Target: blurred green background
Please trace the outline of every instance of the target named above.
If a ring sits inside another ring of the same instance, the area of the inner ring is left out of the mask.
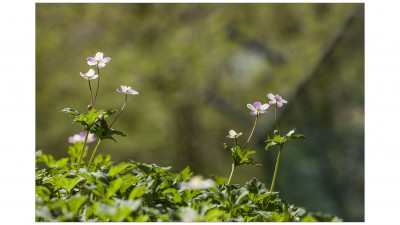
[[[122,106],[124,95],[115,91],[121,84],[129,85],[141,94],[129,97],[124,111],[114,127],[127,133],[128,138],[117,137],[118,144],[108,140],[102,143],[98,152],[109,154],[117,162],[132,160],[172,167],[174,173],[189,165],[195,174],[229,176],[231,165],[230,155],[222,149],[222,142],[233,143],[225,137],[230,129],[244,132],[239,141],[245,142],[251,130],[254,118],[245,105],[257,101],[268,103],[267,93],[279,94],[289,102],[278,110],[279,127],[284,133],[295,127],[298,133],[305,134],[308,138],[287,144],[282,155],[275,189],[286,200],[308,210],[334,213],[346,221],[364,221],[364,4],[124,4],[53,4],[37,3],[36,8],[36,147],[58,158],[67,157],[68,137],[83,130],[78,124],[72,124],[72,119],[60,111],[67,106],[85,112],[90,100],[88,85],[78,72],[86,73],[90,68],[86,62],[86,57],[93,57],[99,51],[112,60],[100,71],[101,80],[96,109],[118,108]],[[267,132],[274,130],[273,107],[267,114],[261,117],[249,147],[257,152],[253,159],[262,163],[263,167],[245,166],[236,169],[232,182],[243,184],[254,176],[270,186],[277,153],[264,151]],[[91,146],[89,155],[95,146],[94,142]]]

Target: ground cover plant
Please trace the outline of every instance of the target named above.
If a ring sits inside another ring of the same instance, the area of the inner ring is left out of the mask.
[[[238,138],[244,134],[230,129],[226,138],[233,139],[233,143],[223,143],[221,147],[227,151],[232,159],[232,168],[229,178],[212,174],[208,179],[196,174],[187,167],[178,173],[170,172],[171,167],[165,167],[133,161],[115,164],[110,157],[99,152],[102,141],[109,139],[116,142],[115,136],[127,137],[123,132],[112,128],[122,113],[128,100],[128,95],[139,95],[137,91],[123,84],[116,91],[125,95],[121,110],[112,108],[104,110],[96,109],[95,105],[100,87],[100,70],[111,61],[111,57],[103,57],[103,53],[98,52],[94,57],[87,57],[87,63],[96,68],[80,74],[88,82],[90,101],[85,114],[71,108],[61,110],[71,116],[75,124],[80,124],[84,131],[69,137],[68,158],[57,159],[41,150],[36,150],[36,221],[75,221],[88,222],[92,221],[135,222],[177,221],[190,222],[220,222],[224,221],[239,222],[275,222],[284,221],[288,222],[341,221],[341,219],[331,214],[319,213],[306,213],[305,209],[281,199],[278,192],[274,192],[274,186],[277,180],[279,163],[285,144],[297,139],[305,139],[304,135],[295,133],[295,128],[282,135],[276,119],[278,109],[289,103],[278,94],[268,93],[269,103],[256,102],[247,105],[254,120],[253,128],[246,141],[242,144]],[[278,150],[274,174],[269,188],[255,177],[250,179],[244,186],[232,183],[234,172],[237,167],[244,165],[262,165],[248,156],[257,153],[247,148],[257,124],[271,106],[274,108],[275,130],[267,133],[265,150]],[[91,80],[97,80],[96,91],[92,87]],[[97,141],[94,149],[90,151],[89,144]],[[91,153],[89,161],[83,159]]]

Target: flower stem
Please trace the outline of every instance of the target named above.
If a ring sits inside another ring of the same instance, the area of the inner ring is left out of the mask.
[[[87,168],[88,172],[89,170],[95,155],[100,144],[102,140],[103,139],[99,139],[99,140],[93,152],[88,165]]]
[[[280,147],[279,152],[277,158],[275,169],[272,182],[270,190],[270,194],[267,200],[267,206],[268,208],[269,201],[273,191],[275,182],[276,180],[278,168],[280,160],[281,153],[284,145],[283,143]]]
[[[258,118],[258,114],[257,113],[254,125],[250,135],[245,145],[244,150],[246,148],[252,136],[256,126]]]
[[[92,89],[91,88],[90,79],[88,80],[89,86],[91,97],[91,104],[93,107],[93,102],[94,104],[93,100]]]
[[[94,100],[92,104],[93,109],[94,107],[95,101],[96,101],[99,88],[100,78],[100,74],[98,64],[97,62],[96,68],[97,66],[98,77],[98,81],[97,85],[96,92]]]
[[[115,122],[118,118],[124,109],[125,105],[126,105],[127,99],[128,94],[126,94],[125,100],[123,105],[119,113],[115,119],[114,120],[109,127],[111,128],[111,127]]]
[[[232,163],[232,168],[230,176],[227,184],[230,184],[233,174],[235,167],[234,163],[233,165]]]
[[[80,157],[78,161],[76,172],[77,174],[79,171],[81,162],[83,157],[83,153],[86,145],[89,132],[89,130],[87,130],[86,133],[85,138],[82,149],[80,155]]]
[[[276,130],[279,130],[277,122],[277,102],[275,105],[275,120],[276,126]]]

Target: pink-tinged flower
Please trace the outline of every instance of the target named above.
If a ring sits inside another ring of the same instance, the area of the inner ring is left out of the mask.
[[[183,190],[189,189],[192,190],[201,189],[205,189],[210,188],[214,186],[214,181],[210,179],[208,179],[204,180],[202,176],[198,175],[193,177],[187,182],[184,182],[180,183],[180,188]]]
[[[98,51],[96,55],[93,59],[93,57],[88,57],[87,59],[87,63],[90,65],[97,65],[98,68],[101,68],[105,66],[111,59],[110,57],[103,58],[103,53],[99,52]]]
[[[267,95],[268,97],[271,101],[269,101],[269,104],[275,104],[278,106],[276,107],[280,107],[285,103],[287,103],[287,101],[283,99],[282,98],[281,96],[277,94],[277,95],[274,96],[274,95],[270,93],[270,94]]]
[[[85,139],[86,133],[87,132],[81,132],[80,134],[76,134],[74,135],[69,137],[69,143],[74,144],[78,142],[82,142],[83,143]],[[95,139],[94,134],[90,133],[88,135],[87,142],[86,142],[87,144],[92,142],[96,141],[96,137]]]
[[[225,137],[230,138],[237,138],[242,135],[242,132],[238,133],[237,134],[234,130],[230,130],[229,133],[229,135]]]
[[[253,115],[257,115],[261,113],[268,113],[265,110],[270,106],[267,104],[262,104],[259,102],[254,102],[253,105],[249,104],[247,104],[247,107],[251,110],[252,110],[251,114]]]
[[[118,92],[123,93],[135,95],[139,94],[138,92],[130,88],[132,87],[129,86],[121,85],[121,89],[117,89]]]
[[[81,76],[87,80],[95,79],[99,76],[96,74],[95,76],[95,71],[94,69],[90,69],[86,74],[80,73]]]

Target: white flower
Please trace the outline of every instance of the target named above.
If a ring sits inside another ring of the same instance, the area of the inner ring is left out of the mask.
[[[81,76],[87,80],[95,79],[99,76],[96,74],[95,76],[95,71],[94,69],[90,69],[86,74],[80,73]]]
[[[289,137],[295,133],[295,128],[291,130],[285,135]]]
[[[278,106],[276,107],[280,107],[285,103],[287,103],[287,101],[283,99],[282,98],[281,96],[277,94],[277,95],[274,96],[274,95],[270,93],[270,94],[267,95],[268,97],[271,101],[269,101],[269,104],[275,104]]]
[[[230,130],[229,133],[229,135],[225,137],[230,138],[237,138],[242,135],[242,132],[237,133],[233,130]]]
[[[252,106],[252,104],[247,104],[247,106],[251,111],[252,109],[251,114],[253,115],[257,115],[261,113],[268,113],[265,110],[270,106],[267,104],[262,104],[259,102],[254,102]]]
[[[195,222],[195,221],[197,217],[197,212],[195,210],[188,208],[189,209],[185,210],[181,216],[181,221],[184,222]]]
[[[105,66],[111,59],[110,57],[103,58],[103,53],[99,52],[98,51],[96,55],[93,59],[93,57],[88,57],[87,59],[87,63],[90,65],[97,65],[98,68],[101,68]]]
[[[198,175],[193,177],[187,182],[182,182],[180,185],[181,189],[184,190],[189,189],[193,190],[198,189],[205,189],[213,187],[214,183],[214,181],[210,179],[208,179],[204,180],[202,176]]]

